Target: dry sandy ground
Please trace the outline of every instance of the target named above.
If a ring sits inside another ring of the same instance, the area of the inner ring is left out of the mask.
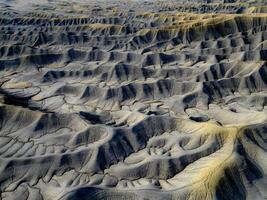
[[[7,200],[49,200],[68,199],[91,200],[96,199],[123,200],[242,200],[246,199],[259,200],[267,199],[267,62],[267,7],[264,2],[250,1],[223,3],[219,0],[207,4],[200,0],[190,1],[49,1],[18,1],[4,0],[0,6],[0,199]]]

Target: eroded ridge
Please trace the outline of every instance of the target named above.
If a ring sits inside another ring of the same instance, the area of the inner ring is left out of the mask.
[[[232,199],[267,199],[267,163],[266,156],[267,112],[266,108],[267,100],[267,46],[267,22],[266,5],[257,1],[231,1],[224,3],[218,0],[211,3],[200,1],[180,1],[176,3],[170,1],[146,2],[133,1],[93,2],[40,1],[36,4],[18,1],[8,1],[0,4],[0,196],[2,200],[18,199],[48,199],[131,199],[135,200],[154,199],[200,200],[207,199],[227,200]]]

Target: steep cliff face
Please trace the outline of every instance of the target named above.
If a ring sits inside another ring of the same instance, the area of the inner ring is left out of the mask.
[[[203,1],[160,1],[154,2],[126,1],[72,1],[42,1],[38,3],[15,1],[5,1],[0,6],[0,196],[2,200],[18,199],[113,199],[193,200],[214,199],[222,200],[237,199],[267,199],[266,184],[267,162],[266,157],[267,143],[267,63],[267,16],[264,2],[256,1],[207,2]]]

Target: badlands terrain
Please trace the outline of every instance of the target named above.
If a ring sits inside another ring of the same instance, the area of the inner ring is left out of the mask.
[[[209,0],[127,1],[122,0],[76,1],[39,0],[35,1],[19,0],[0,0],[0,200],[7,200],[166,200],[267,200],[267,5],[266,1]]]

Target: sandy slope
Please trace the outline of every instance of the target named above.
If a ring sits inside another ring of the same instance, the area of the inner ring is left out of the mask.
[[[60,199],[119,199],[148,200],[173,199],[190,200],[216,199],[220,200],[267,199],[267,153],[267,92],[267,16],[265,4],[253,1],[249,3],[239,2],[223,4],[218,1],[208,5],[203,2],[178,1],[175,5],[172,1],[157,2],[93,1],[41,1],[35,4],[24,1],[4,1],[0,8],[0,183],[1,199],[45,199],[53,200]]]

